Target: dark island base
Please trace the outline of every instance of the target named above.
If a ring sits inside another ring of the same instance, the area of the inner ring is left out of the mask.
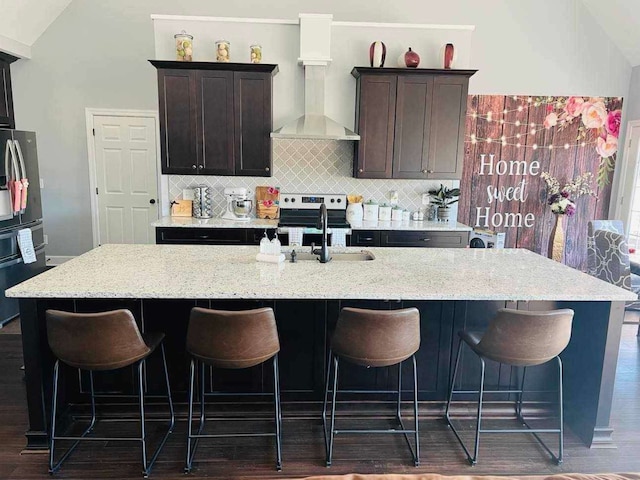
[[[565,414],[566,423],[589,447],[613,447],[610,419],[612,395],[624,309],[624,302],[518,302],[474,301],[236,300],[156,300],[22,299],[20,305],[29,415],[29,429],[26,433],[28,450],[46,450],[51,398],[51,379],[54,360],[46,340],[45,310],[51,308],[80,312],[91,312],[126,307],[133,312],[142,331],[164,331],[174,401],[185,403],[189,360],[184,348],[190,309],[194,306],[236,310],[269,306],[275,309],[281,345],[280,361],[282,402],[316,402],[320,414],[329,342],[340,308],[347,306],[383,309],[417,307],[421,314],[421,347],[417,355],[419,373],[418,384],[421,409],[432,413],[441,410],[446,398],[458,337],[456,332],[464,328],[483,330],[498,308],[506,307],[533,310],[572,308],[575,313],[571,342],[562,356],[564,362]],[[208,373],[206,387],[208,391],[242,395],[212,397],[212,401],[231,402],[242,396],[244,402],[265,400],[273,388],[270,370],[262,365],[246,370],[215,370]],[[525,395],[530,411],[553,413],[557,375],[554,366],[550,364],[528,369]],[[345,363],[341,366],[340,389],[394,390],[397,380],[397,369],[363,368]],[[135,390],[133,369],[126,368],[113,372],[103,372],[96,376],[96,391],[114,397],[101,399],[102,403],[114,400],[110,411],[127,408],[123,395],[131,395]],[[87,380],[72,369],[64,368],[60,405],[68,405],[68,413],[80,413],[87,404]],[[506,389],[517,387],[522,370],[488,362],[486,385]],[[463,348],[460,381],[464,389],[478,388],[479,364],[475,355]],[[147,393],[152,396],[164,392],[159,359],[151,356],[146,369]],[[512,396],[498,395],[487,410],[502,416],[513,416]],[[411,365],[403,365],[403,388],[407,401],[410,396]],[[367,399],[389,400],[389,396],[368,394]],[[244,394],[257,394],[249,398]]]

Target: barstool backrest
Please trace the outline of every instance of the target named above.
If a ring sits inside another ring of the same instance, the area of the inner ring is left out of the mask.
[[[420,312],[415,308],[392,310],[375,310],[346,307],[341,310],[334,334],[332,338],[332,349],[335,354],[359,365],[378,367],[395,365],[410,357],[420,348]]]
[[[574,312],[570,309],[564,309],[549,311],[524,311],[504,308],[499,310],[478,345],[477,350],[483,355],[493,360],[510,365],[523,366],[539,365],[553,359],[563,351],[569,343]]]
[[[90,370],[110,370],[120,368],[131,364],[147,355],[150,349],[145,343],[137,326],[133,315],[129,310],[122,309],[98,313],[74,313],[55,310],[46,310],[47,333],[49,345],[55,356],[63,362],[73,367]]]
[[[207,364],[223,368],[239,369],[257,365],[271,358],[280,351],[280,346],[274,313],[271,308],[263,308],[241,311],[230,311],[214,310],[196,307],[191,310],[187,336],[187,351],[196,358]]]

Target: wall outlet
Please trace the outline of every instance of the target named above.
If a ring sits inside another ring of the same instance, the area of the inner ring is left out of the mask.
[[[422,196],[422,205],[428,205],[430,201],[430,197],[428,193],[423,193]]]
[[[182,192],[182,199],[184,200],[188,200],[195,201],[194,190],[190,188],[191,189],[183,189]]]
[[[48,235],[46,234],[43,235],[44,243],[46,245],[48,245],[49,241],[48,243]]]

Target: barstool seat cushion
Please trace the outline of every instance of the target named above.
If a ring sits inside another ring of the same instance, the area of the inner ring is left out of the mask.
[[[504,308],[499,310],[494,320],[485,333],[464,330],[457,332],[461,339],[476,353],[481,356],[500,363],[516,366],[530,366],[539,365],[552,359],[561,353],[567,345],[570,339],[573,310],[566,309],[551,311],[523,311]]]
[[[332,340],[331,347],[334,354],[352,363],[363,366],[380,367],[395,365],[409,358],[418,351],[420,344],[420,312],[415,308],[392,310],[376,310],[345,307],[341,311]]]
[[[132,313],[128,309],[97,313],[76,313],[53,310],[46,310],[48,342],[55,356],[69,366],[86,370],[114,370],[128,366],[149,356],[165,337],[163,333],[140,333]]]
[[[237,369],[249,368],[258,365],[275,356],[279,352],[280,347],[274,313],[271,308],[263,308],[241,311],[232,311],[214,310],[196,307],[191,312],[187,336],[187,351],[195,358],[209,365],[220,368]]]

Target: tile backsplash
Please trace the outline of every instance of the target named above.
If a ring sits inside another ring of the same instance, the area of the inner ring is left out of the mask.
[[[451,188],[459,186],[459,180],[404,180],[382,179],[358,179],[352,177],[354,154],[352,141],[282,139],[273,139],[273,177],[207,176],[168,175],[169,194],[170,200],[182,198],[182,189],[204,184],[212,187],[214,192],[214,212],[222,213],[227,204],[222,190],[226,187],[246,187],[255,192],[255,187],[263,185],[276,186],[286,193],[320,193],[359,194],[364,196],[365,201],[372,199],[380,203],[387,202],[390,190],[398,191],[399,206],[414,211],[421,207],[421,195],[431,188],[436,187],[441,183]],[[457,217],[457,203],[452,208],[452,219]]]

